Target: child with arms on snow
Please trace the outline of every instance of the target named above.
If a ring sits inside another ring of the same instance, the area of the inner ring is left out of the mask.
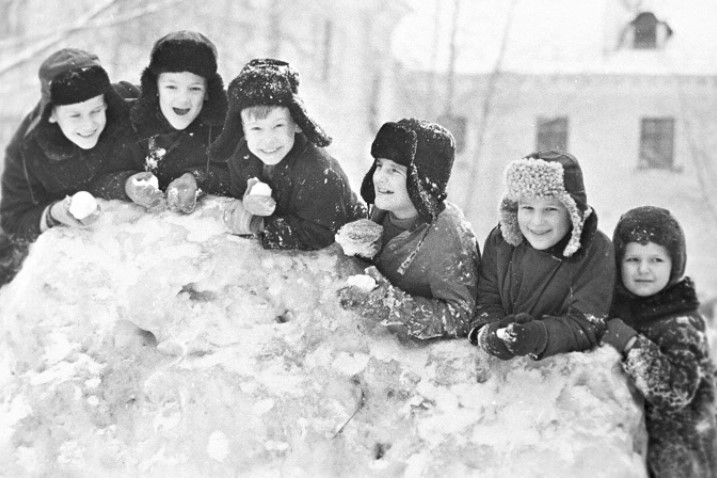
[[[448,337],[462,337],[466,335],[474,312],[480,256],[479,247],[474,233],[458,207],[444,200],[454,158],[455,141],[450,132],[439,125],[415,119],[404,119],[396,123],[390,122],[382,126],[371,146],[371,155],[376,159],[362,182],[361,195],[371,207],[370,217],[372,224],[363,219],[348,224],[338,232],[337,240],[347,254],[355,252],[371,260],[374,265],[366,270],[377,282],[376,287],[369,291],[352,285],[339,290],[340,300],[344,308],[357,311],[366,318],[381,321],[400,334],[423,340]],[[358,247],[362,240],[365,247]]]
[[[226,94],[222,78],[217,72],[217,51],[215,45],[201,33],[190,31],[176,31],[168,34],[157,40],[152,50],[149,64],[141,75],[141,95],[131,110],[131,120],[137,136],[138,149],[133,171],[128,171],[117,178],[123,192],[135,203],[148,208],[159,204],[164,196],[161,191],[165,191],[168,205],[184,213],[192,213],[200,193],[226,195],[229,191],[229,173],[227,165],[222,161],[210,161],[206,149],[220,134],[227,107]]]
[[[714,367],[710,355],[705,323],[698,311],[699,304],[692,281],[685,276],[686,250],[684,233],[675,218],[666,209],[645,206],[630,210],[621,217],[614,232],[615,261],[619,270],[611,316],[603,341],[615,347],[623,355],[623,368],[645,399],[646,425],[648,436],[647,462],[651,478],[679,477],[704,478],[717,476],[717,428],[715,424],[715,388],[713,378]]]
[[[54,226],[83,227],[95,222],[100,212],[93,196],[109,198],[113,173],[132,167],[131,138],[132,134],[125,97],[137,96],[138,90],[127,83],[111,85],[107,74],[96,55],[82,50],[67,48],[53,53],[40,65],[41,98],[38,104],[24,119],[7,147],[2,178],[2,198],[0,202],[0,220],[3,232],[0,241],[3,245],[0,260],[0,283],[10,280],[22,260],[28,242],[34,241],[39,234]]]
[[[264,248],[277,249],[318,250],[334,243],[334,234],[340,226],[362,214],[363,209],[351,189],[346,175],[337,161],[322,148],[332,141],[317,124],[310,119],[298,94],[299,76],[287,62],[271,59],[255,59],[248,63],[228,87],[229,107],[223,133],[211,147],[210,153],[214,159],[228,161],[231,177],[231,195],[239,199],[225,215],[230,232],[241,235],[260,234]]]
[[[503,360],[526,355],[538,359],[560,353],[590,349],[596,345],[604,330],[612,295],[614,279],[613,249],[607,236],[598,230],[596,213],[588,206],[581,169],[576,158],[569,154],[552,152],[538,152],[509,164],[506,170],[507,193],[500,204],[500,223],[486,238],[478,288],[476,315],[469,338],[487,352]]]

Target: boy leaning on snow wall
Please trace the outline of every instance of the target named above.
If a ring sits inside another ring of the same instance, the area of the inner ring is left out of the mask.
[[[351,189],[348,178],[338,162],[323,148],[332,142],[324,131],[309,117],[298,93],[299,75],[288,63],[273,59],[255,59],[248,63],[228,87],[229,106],[222,135],[210,146],[210,156],[215,160],[227,160],[230,172],[230,195],[239,199],[225,215],[225,220],[231,232],[240,235],[259,234],[264,248],[273,249],[317,250],[332,245],[337,230],[344,224],[365,214],[365,209]],[[269,186],[270,192],[264,185],[262,195],[252,193],[259,183]]]
[[[714,366],[710,353],[705,321],[698,310],[699,303],[694,285],[689,277],[684,277],[686,261],[686,243],[683,231],[676,219],[665,209],[649,205],[629,210],[619,220],[613,236],[616,265],[618,270],[611,316],[603,342],[614,346],[623,358],[623,369],[643,396],[648,436],[647,463],[651,476],[657,478],[711,478],[717,476],[717,426],[715,422],[715,397]]]
[[[351,253],[350,236],[358,236],[358,242],[366,241],[370,251],[358,254],[373,262],[367,271],[378,283],[370,292],[351,284],[338,292],[343,308],[356,311],[369,320],[379,321],[401,336],[422,340],[445,338],[465,337],[474,311],[480,256],[479,246],[472,228],[458,207],[444,200],[454,159],[455,141],[451,133],[440,125],[412,118],[383,124],[370,148],[375,161],[363,179],[361,194],[370,207],[370,224],[366,219],[347,224],[337,235],[337,241],[347,254]],[[365,247],[358,247],[357,251],[366,251]]]
[[[551,151],[536,153],[510,163],[505,170],[507,193],[500,203],[500,223],[491,232],[485,242],[478,287],[476,315],[469,338],[472,344],[478,345],[488,353],[504,360],[526,355],[538,359],[565,352],[588,350],[596,346],[604,331],[613,292],[615,268],[612,244],[606,235],[598,230],[597,214],[588,205],[581,169],[576,158],[570,154]]]

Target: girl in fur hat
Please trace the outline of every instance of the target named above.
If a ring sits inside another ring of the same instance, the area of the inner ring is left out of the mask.
[[[131,168],[133,152],[130,148],[132,133],[124,97],[137,96],[138,90],[128,83],[111,85],[107,74],[96,55],[82,50],[67,48],[53,53],[40,66],[41,97],[39,103],[24,119],[7,147],[2,178],[2,198],[0,202],[0,220],[4,233],[0,237],[0,283],[8,282],[22,261],[27,244],[47,229],[55,226],[84,227],[96,221],[100,209],[90,208],[86,217],[78,213],[79,199],[75,200],[73,208],[69,196],[83,190],[99,197],[111,198],[113,173]],[[94,198],[85,193],[91,208]]]
[[[226,211],[225,220],[231,232],[240,235],[259,235],[264,248],[271,249],[319,250],[334,243],[334,235],[339,227],[366,212],[351,189],[348,178],[338,162],[324,148],[332,141],[317,123],[310,118],[298,93],[299,75],[288,63],[274,59],[254,59],[247,64],[230,84],[228,90],[229,105],[223,133],[210,148],[210,155],[217,161],[228,161],[231,181],[230,195],[239,199]]]
[[[340,290],[340,301],[344,308],[356,311],[368,319],[381,321],[399,334],[422,340],[466,336],[474,310],[480,257],[479,247],[475,235],[460,209],[445,200],[447,185],[454,159],[455,142],[451,133],[439,125],[415,119],[404,119],[396,123],[388,122],[381,127],[371,147],[371,154],[375,159],[362,184],[361,195],[371,207],[370,220],[382,227],[378,246],[368,258],[374,264],[366,270],[377,283],[370,291],[352,285]],[[346,241],[361,236],[372,245],[376,237],[362,233],[367,229],[365,220],[347,224],[339,233],[337,240],[347,254],[351,249]]]
[[[686,258],[685,238],[681,227],[669,211],[657,207],[645,206],[630,210],[619,219],[613,238],[618,274],[611,316],[603,342],[614,346],[623,358],[623,369],[643,396],[648,436],[647,462],[650,476],[657,478],[705,478],[717,476],[717,428],[715,424],[715,399],[714,368],[710,355],[705,321],[698,311],[699,304],[693,283],[688,277],[684,277]]]
[[[597,229],[597,215],[588,205],[580,167],[575,157],[566,153],[540,152],[510,163],[506,170],[507,193],[500,204],[500,223],[489,235],[485,242],[483,261],[479,282],[476,315],[470,334],[471,343],[481,346],[486,352],[504,360],[526,355],[538,359],[560,353],[590,349],[596,345],[604,330],[612,294],[614,278],[613,250],[609,239]]]
[[[207,147],[221,132],[227,107],[226,94],[221,76],[217,72],[217,51],[215,45],[201,33],[190,31],[176,31],[158,39],[152,50],[149,64],[141,75],[141,95],[131,110],[131,119],[140,149],[134,169],[117,178],[121,182],[128,197],[136,203],[145,207],[151,207],[161,202],[164,190],[169,205],[184,213],[193,212],[200,193],[226,195],[229,191],[229,172],[225,162],[208,160]]]

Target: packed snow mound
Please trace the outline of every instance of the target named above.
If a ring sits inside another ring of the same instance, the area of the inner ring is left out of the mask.
[[[460,339],[423,344],[401,341],[379,325],[340,308],[335,291],[361,270],[360,262],[342,255],[338,246],[311,253],[265,251],[256,240],[228,235],[220,219],[229,199],[208,197],[192,215],[180,215],[168,210],[147,213],[133,204],[101,201],[102,218],[85,230],[56,227],[39,237],[18,277],[0,291],[2,331],[0,350],[0,476],[9,477],[379,477],[643,477],[643,438],[640,406],[634,401],[613,349],[569,354],[536,362],[524,358],[502,363]]]

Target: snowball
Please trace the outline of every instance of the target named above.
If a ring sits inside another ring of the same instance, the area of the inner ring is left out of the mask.
[[[94,197],[88,191],[79,191],[72,196],[69,208],[69,212],[78,220],[83,220],[95,212],[98,206]]]
[[[251,195],[264,196],[271,196],[272,191],[269,185],[263,182],[258,182],[251,188],[250,193]]]
[[[149,186],[155,189],[159,189],[158,178],[153,175],[148,175],[145,177],[139,178],[133,176],[132,181],[139,185],[145,186]]]
[[[369,292],[376,288],[377,283],[371,276],[364,274],[356,274],[348,277],[347,281],[347,285],[356,287],[364,292]]]
[[[496,330],[496,335],[497,337],[505,342],[512,342],[512,336],[508,333],[507,328],[501,328]]]
[[[373,258],[381,248],[383,228],[382,226],[368,219],[361,219],[356,221],[346,224],[339,229],[335,236],[336,243],[339,243],[346,255],[351,256],[356,255],[367,258]]]

